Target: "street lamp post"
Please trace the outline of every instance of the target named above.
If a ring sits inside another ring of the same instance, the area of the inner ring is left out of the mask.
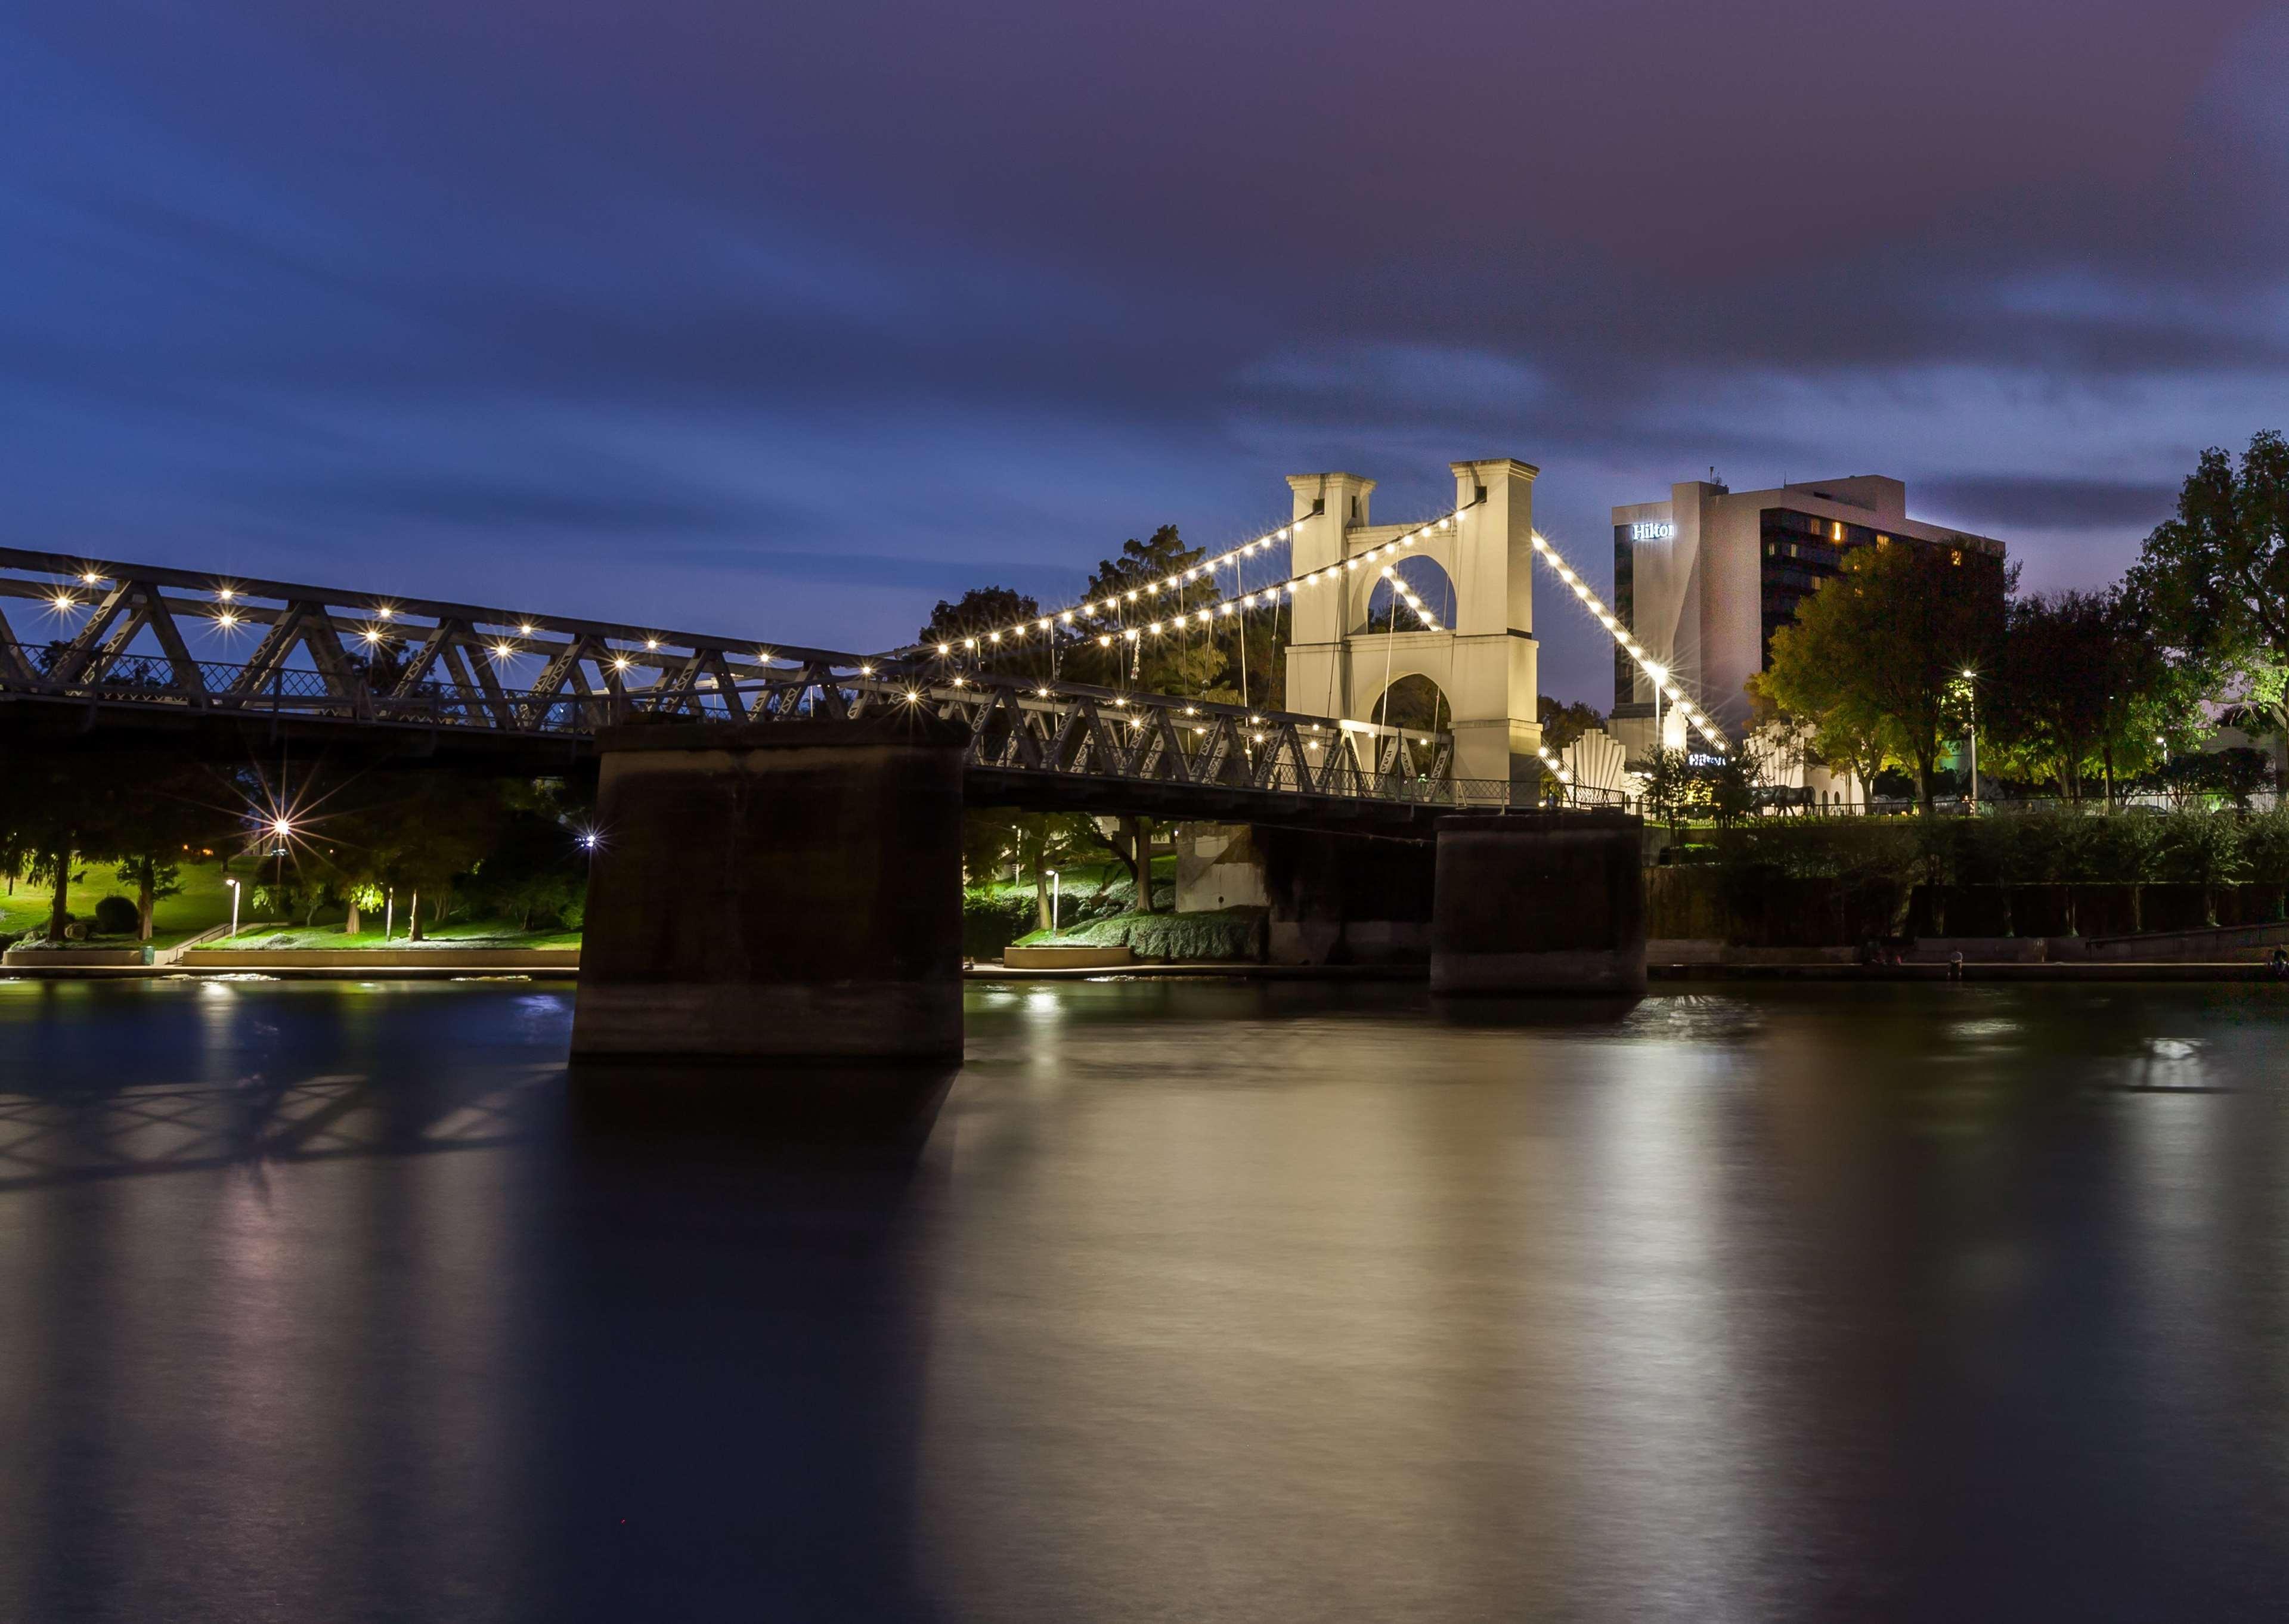
[[[241,883],[236,878],[227,877],[225,882],[230,888],[232,895],[231,937],[235,940],[239,932]]]
[[[1051,880],[1052,923],[1051,928],[1053,936],[1057,934],[1058,927],[1060,896],[1060,871],[1051,870],[1049,874]]]
[[[282,923],[290,918],[285,909],[283,882],[283,866],[287,855],[286,839],[292,832],[289,819],[280,818],[273,822],[271,828],[277,842],[272,854],[276,860],[274,882],[274,896],[279,908]]]
[[[1971,811],[1975,816],[1978,810],[1979,794],[1976,726],[1976,705],[1975,671],[1966,667],[1963,673],[1969,697],[1968,757]]]

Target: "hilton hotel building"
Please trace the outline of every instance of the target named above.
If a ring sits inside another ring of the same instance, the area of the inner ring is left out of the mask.
[[[1751,712],[1745,682],[1767,665],[1772,636],[1854,548],[1896,541],[1945,549],[1964,566],[1991,574],[1998,594],[2002,591],[2004,548],[1999,541],[1909,519],[1902,481],[1864,474],[1737,494],[1713,482],[1675,484],[1668,499],[1614,507],[1615,614],[1728,736],[1738,738],[1748,731]],[[1612,731],[1632,760],[1641,760],[1652,745],[1653,689],[1632,659],[1616,647]],[[1683,722],[1663,705],[1663,728],[1669,748],[1685,746]]]

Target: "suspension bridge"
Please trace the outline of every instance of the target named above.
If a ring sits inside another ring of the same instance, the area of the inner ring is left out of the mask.
[[[572,1051],[587,1061],[824,1059],[941,1063],[961,1054],[961,816],[966,803],[1256,824],[1275,842],[1273,922],[1342,935],[1355,919],[1424,943],[1434,990],[1628,991],[1645,983],[1639,821],[1576,805],[1539,728],[1534,572],[1548,569],[1714,751],[1727,747],[1705,714],[1531,521],[1533,466],[1506,458],[1454,463],[1455,501],[1429,518],[1378,525],[1368,510],[1375,482],[1345,473],[1290,476],[1291,517],[1200,564],[959,637],[870,655],[414,596],[14,549],[0,550],[0,730],[110,737],[173,734],[203,749],[243,753],[281,738],[538,775],[594,754],[600,781]],[[1137,680],[1151,646],[1212,641],[1276,615],[1287,710],[1152,690]],[[1439,689],[1442,726],[1399,727],[1388,697],[1418,678]],[[1430,560],[1453,589],[1451,618],[1407,579],[1413,559]],[[1081,650],[1123,684],[1066,681],[1065,662]]]
[[[1571,800],[1561,766],[1539,741],[1530,570],[1545,567],[1719,751],[1724,738],[1531,521],[1527,464],[1457,463],[1456,503],[1427,519],[1390,526],[1369,523],[1371,482],[1344,474],[1292,477],[1293,516],[1184,571],[946,640],[871,655],[430,598],[17,549],[0,549],[0,715],[37,729],[190,732],[234,749],[276,737],[365,742],[382,750],[542,770],[587,752],[608,728],[678,720],[770,725],[926,719],[963,729],[966,792],[975,803],[1136,810],[1172,817],[1414,824],[1438,812]],[[1074,649],[1131,672],[1143,650],[1168,641],[1214,642],[1264,617],[1285,617],[1288,695],[1325,708],[1277,710],[1055,675]],[[1385,697],[1408,677],[1431,680],[1448,700],[1445,727],[1395,726]],[[1455,616],[1448,625],[1400,573],[1411,558],[1431,559],[1452,584]],[[1383,631],[1368,630],[1378,598],[1387,607]]]

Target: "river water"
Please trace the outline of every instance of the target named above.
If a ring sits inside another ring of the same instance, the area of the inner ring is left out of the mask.
[[[639,1133],[576,1105],[564,1072],[571,993],[543,983],[358,986],[173,981],[0,986],[0,1611],[7,1620],[2213,1619],[2278,1617],[2289,1590],[2289,988],[1724,987],[1611,1007],[1436,1007],[1412,988],[1131,983],[972,988],[969,1058],[920,1139],[878,1143]]]

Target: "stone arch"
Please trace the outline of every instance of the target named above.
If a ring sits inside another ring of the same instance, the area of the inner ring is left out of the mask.
[[[1451,758],[1436,742],[1453,732],[1453,704],[1437,675],[1418,659],[1411,668],[1399,665],[1369,698],[1365,720],[1375,728],[1392,728],[1392,734],[1376,733],[1360,741],[1377,771],[1402,770],[1407,776],[1452,776]]]
[[[1448,561],[1437,555],[1446,548],[1420,544],[1391,566],[1400,579],[1418,596],[1443,629],[1456,625],[1460,593]],[[1393,600],[1378,569],[1360,571],[1360,579],[1349,585],[1345,629],[1352,637],[1371,636],[1390,630],[1389,621],[1377,622],[1377,617]],[[1403,608],[1399,616],[1398,629],[1402,634],[1422,629]]]

